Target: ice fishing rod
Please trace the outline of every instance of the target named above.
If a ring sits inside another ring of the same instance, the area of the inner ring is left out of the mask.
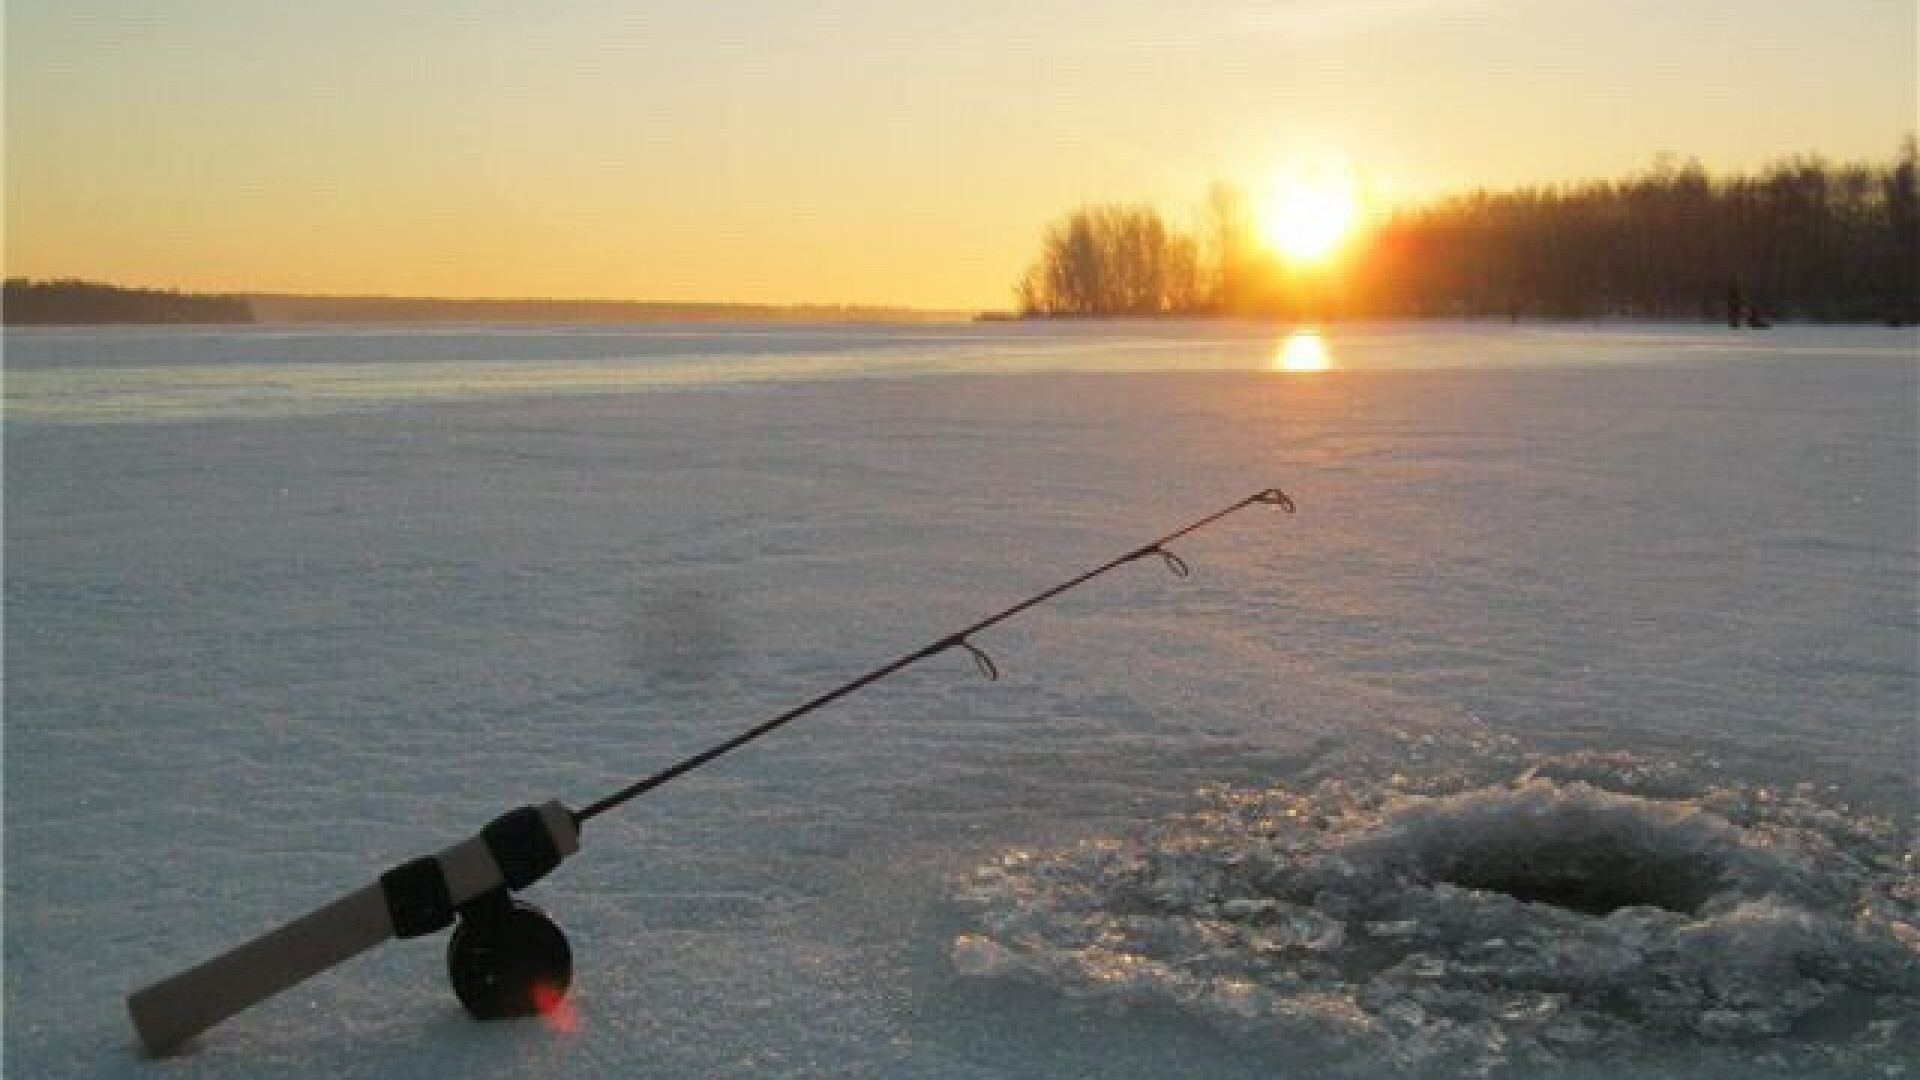
[[[542,910],[512,895],[543,878],[576,851],[583,823],[707,764],[795,720],[925,659],[956,649],[968,652],[982,675],[993,680],[1000,674],[992,658],[971,640],[972,636],[1123,565],[1157,555],[1176,576],[1188,577],[1189,566],[1166,546],[1246,507],[1267,504],[1294,513],[1293,501],[1278,487],[1268,488],[861,675],[752,728],[573,811],[557,800],[515,809],[490,822],[480,833],[436,854],[399,864],[371,883],[284,926],[130,995],[126,1004],[143,1047],[155,1055],[171,1053],[202,1032],[239,1012],[392,938],[413,938],[437,932],[459,921],[448,947],[448,971],[456,996],[477,1020],[548,1013],[563,999],[572,982],[572,951],[562,931]]]

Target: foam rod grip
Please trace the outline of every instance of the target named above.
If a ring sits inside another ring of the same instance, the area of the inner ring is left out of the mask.
[[[377,882],[345,896],[271,932],[190,969],[142,989],[128,998],[128,1009],[139,1038],[150,1054],[167,1054],[213,1025],[389,939],[393,934],[386,896]]]

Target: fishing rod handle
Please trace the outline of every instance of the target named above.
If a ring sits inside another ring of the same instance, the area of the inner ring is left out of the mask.
[[[499,817],[478,834],[435,855],[402,863],[372,883],[217,957],[135,992],[127,1000],[128,1013],[142,1044],[150,1054],[165,1055],[224,1020],[392,938],[417,937],[446,927],[465,904],[504,887],[515,891],[538,880],[578,850],[578,827],[573,812],[557,801],[519,808]]]

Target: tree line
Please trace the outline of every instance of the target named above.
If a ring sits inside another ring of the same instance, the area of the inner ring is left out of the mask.
[[[1091,206],[1074,211],[1046,228],[1038,257],[1014,290],[1021,314],[1039,317],[1266,316],[1304,318],[1592,318],[1715,319],[1741,315],[1827,321],[1920,322],[1920,190],[1915,142],[1910,135],[1889,162],[1837,164],[1812,156],[1783,160],[1752,174],[1712,175],[1695,162],[1664,161],[1623,180],[1473,192],[1394,210],[1365,227],[1336,261],[1322,268],[1289,266],[1260,243],[1254,209],[1243,191],[1217,184],[1183,230],[1147,204]]]
[[[192,294],[169,290],[125,288],[77,279],[37,280],[10,277],[4,281],[3,314],[7,325],[242,323],[254,322],[253,311],[244,296]]]

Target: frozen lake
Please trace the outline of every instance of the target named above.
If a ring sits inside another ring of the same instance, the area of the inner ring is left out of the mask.
[[[1912,331],[1869,328],[1332,327],[959,325],[10,330],[6,342],[5,1047],[8,1076],[1106,1077],[1535,1074],[1880,1075],[1920,1056],[1920,947],[1913,868],[1920,647],[1920,354]],[[588,826],[580,855],[529,894],[565,925],[576,949],[577,1030],[468,1023],[443,983],[440,939],[392,944],[217,1028],[180,1062],[141,1061],[121,1006],[125,994],[471,832],[505,808],[554,797],[575,806],[1204,512],[1276,483],[1296,498],[1295,517],[1253,508],[1176,547],[1196,572],[1184,582],[1142,562],[983,637],[1005,677],[983,683],[962,655],[937,658]],[[1558,882],[1580,874],[1538,837],[1587,851],[1632,836],[1606,873],[1626,890],[1625,913],[1572,913],[1513,883],[1520,861]],[[1704,859],[1714,882],[1677,881]]]

